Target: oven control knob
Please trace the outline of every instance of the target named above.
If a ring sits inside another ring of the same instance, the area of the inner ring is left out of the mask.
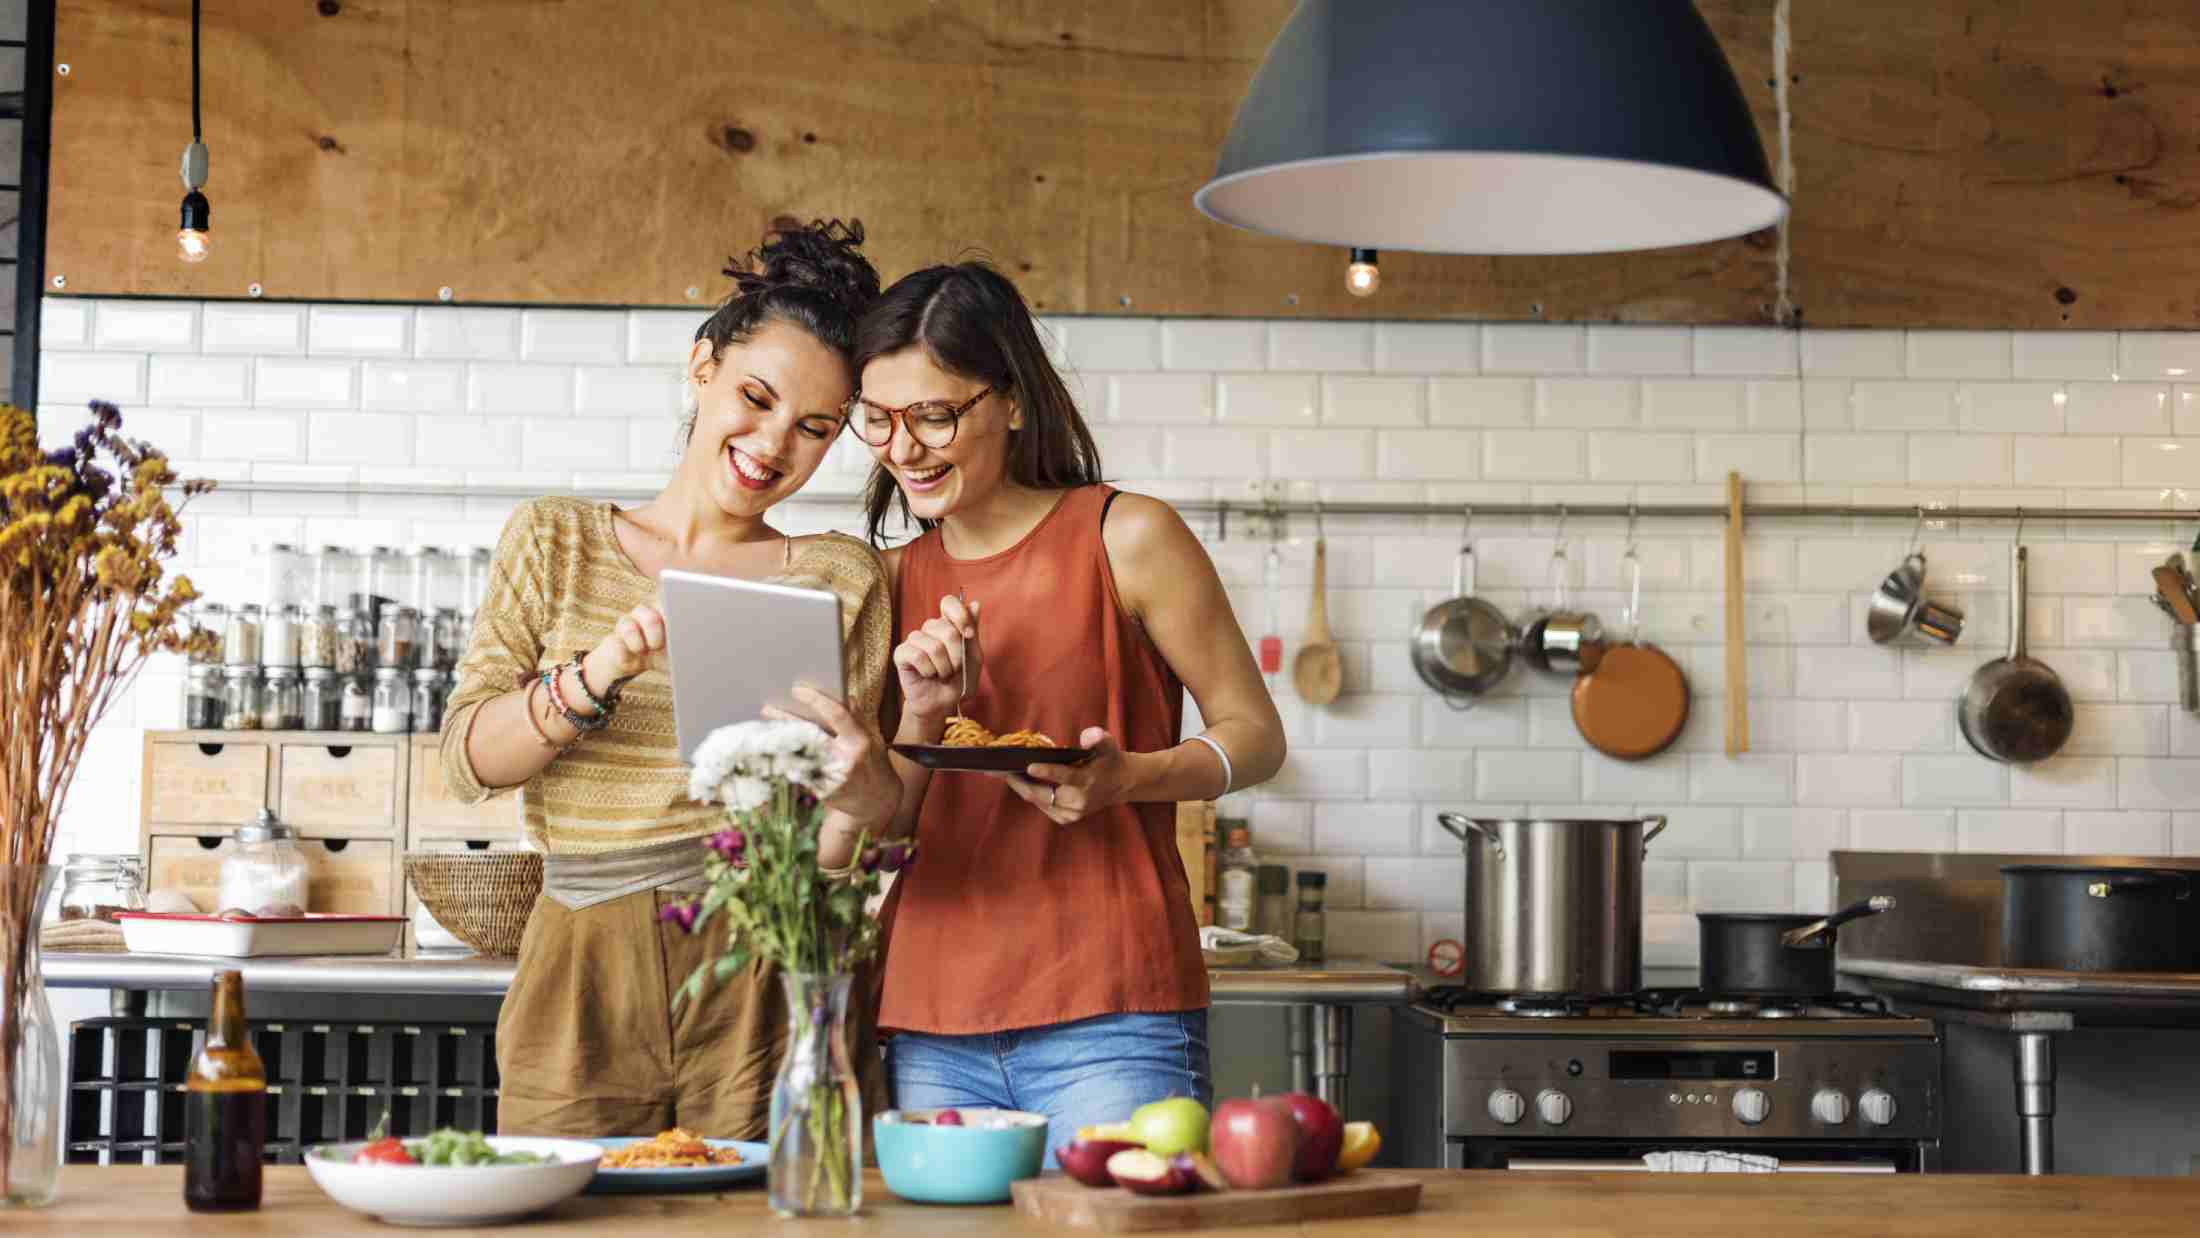
[[[1488,1113],[1495,1121],[1508,1126],[1517,1124],[1526,1113],[1526,1104],[1522,1096],[1514,1090],[1502,1088],[1491,1093],[1487,1102]]]
[[[1542,1122],[1554,1126],[1564,1125],[1572,1115],[1573,1109],[1571,1101],[1564,1093],[1554,1089],[1546,1089],[1536,1096],[1536,1107]]]
[[[1815,1092],[1811,1104],[1812,1114],[1817,1121],[1829,1125],[1840,1125],[1847,1121],[1851,1111],[1850,1103],[1846,1095],[1836,1089],[1826,1088]]]
[[[1734,1094],[1732,1105],[1734,1115],[1745,1125],[1757,1125],[1765,1120],[1771,1108],[1769,1099],[1764,1091],[1757,1088],[1742,1088]]]
[[[1864,1091],[1859,1099],[1859,1109],[1865,1121],[1876,1126],[1892,1125],[1898,1111],[1898,1106],[1894,1097],[1887,1091],[1875,1088]]]

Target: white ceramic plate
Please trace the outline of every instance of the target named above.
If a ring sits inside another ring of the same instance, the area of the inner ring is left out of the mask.
[[[128,950],[139,953],[248,957],[295,955],[386,955],[401,943],[405,919],[393,916],[310,915],[294,918],[249,917],[226,919],[216,916],[124,912],[117,914]]]
[[[349,1163],[364,1142],[318,1146],[303,1156],[311,1177],[336,1203],[391,1224],[411,1226],[458,1226],[509,1222],[549,1207],[580,1193],[594,1177],[604,1149],[595,1144],[578,1140],[493,1136],[487,1142],[499,1152],[528,1152],[555,1158],[543,1164],[463,1167]]]
[[[765,1143],[707,1139],[705,1143],[714,1148],[732,1148],[744,1158],[739,1165],[634,1169],[600,1167],[589,1189],[590,1193],[653,1193],[711,1189],[765,1177],[768,1168],[769,1148]],[[639,1137],[616,1137],[590,1141],[610,1150],[649,1141]]]

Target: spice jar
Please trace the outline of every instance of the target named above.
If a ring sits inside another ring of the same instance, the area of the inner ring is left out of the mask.
[[[306,563],[297,546],[289,543],[276,543],[267,547],[265,560],[266,584],[262,602],[270,613],[306,602]]]
[[[224,674],[222,729],[233,731],[260,729],[262,698],[261,668],[255,664],[228,665]]]
[[[183,690],[183,724],[186,729],[201,730],[222,729],[224,698],[219,666],[195,663],[187,667]]]
[[[1323,907],[1327,874],[1319,871],[1301,871],[1297,876],[1299,905],[1294,924],[1293,943],[1298,951],[1300,962],[1318,964],[1325,961],[1326,926]]]
[[[409,581],[409,590],[405,601],[422,614],[431,614],[438,604],[436,589],[444,574],[442,564],[444,557],[443,552],[433,546],[412,546],[406,552],[406,570]]]
[[[372,688],[365,675],[339,676],[337,692],[339,697],[338,729],[347,732],[368,732],[372,730]]]
[[[254,821],[237,827],[235,850],[220,863],[218,882],[220,910],[238,909],[258,915],[264,908],[289,908],[301,913],[307,910],[308,872],[303,852],[298,848],[296,830],[280,821],[271,810],[261,809]]]
[[[250,664],[256,666],[261,662],[262,609],[257,605],[245,604],[229,614],[225,623],[222,652],[222,662],[231,667]]]
[[[208,603],[195,608],[193,620],[194,632],[206,632],[212,635],[212,641],[193,650],[189,656],[190,664],[219,667],[223,660],[223,643],[230,614],[228,606],[218,603]]]
[[[409,731],[412,699],[410,687],[405,677],[405,672],[394,666],[384,666],[376,669],[372,705],[372,730],[379,734],[401,734]]]
[[[409,673],[418,667],[419,614],[409,605],[384,609],[377,633],[375,660],[377,669],[393,669]]]
[[[300,665],[306,668],[333,668],[336,638],[337,620],[335,608],[328,605],[318,605],[305,617],[300,630]]]
[[[373,670],[375,635],[368,612],[362,608],[355,607],[346,610],[336,621],[331,668],[340,675],[363,675]]]
[[[301,660],[304,617],[302,610],[295,604],[267,611],[261,639],[263,666],[297,669]]]
[[[117,912],[144,910],[142,865],[135,854],[69,854],[64,865],[62,890],[58,915],[62,921],[81,920],[114,921]]]
[[[337,731],[340,725],[341,691],[333,673],[327,667],[311,667],[304,671],[300,699],[303,729],[315,731]]]
[[[433,639],[428,642],[433,651],[432,660],[435,668],[447,672],[453,671],[464,651],[465,626],[459,611],[454,608],[444,608],[436,612],[430,625]]]
[[[1288,942],[1293,934],[1293,911],[1289,892],[1288,871],[1283,865],[1259,865],[1256,871],[1257,897],[1253,932]]]
[[[289,667],[272,667],[267,669],[262,689],[261,726],[262,730],[298,730],[303,728],[302,695],[298,669]]]
[[[395,549],[388,546],[375,546],[368,553],[366,595],[363,606],[368,612],[370,621],[378,627],[385,610],[400,605],[403,583],[403,561]]]
[[[411,714],[412,729],[419,733],[431,733],[441,730],[443,704],[448,691],[448,677],[445,672],[434,668],[423,668],[414,672]]]

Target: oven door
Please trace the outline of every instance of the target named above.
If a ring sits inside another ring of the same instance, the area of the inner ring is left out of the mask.
[[[1677,1140],[1630,1141],[1473,1138],[1448,1140],[1445,1159],[1449,1167],[1542,1172],[1657,1172],[1644,1157],[1654,1153],[1718,1153],[1769,1157],[1778,1161],[1778,1172],[1863,1174],[1931,1172],[1935,1165],[1937,1146],[1923,1141],[1699,1141]],[[1679,1158],[1684,1165],[1693,1158]]]

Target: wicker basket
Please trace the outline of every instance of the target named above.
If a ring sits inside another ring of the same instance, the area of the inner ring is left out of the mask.
[[[543,857],[533,852],[407,852],[403,857],[403,868],[419,901],[447,931],[483,955],[516,956],[529,915],[543,884]]]

